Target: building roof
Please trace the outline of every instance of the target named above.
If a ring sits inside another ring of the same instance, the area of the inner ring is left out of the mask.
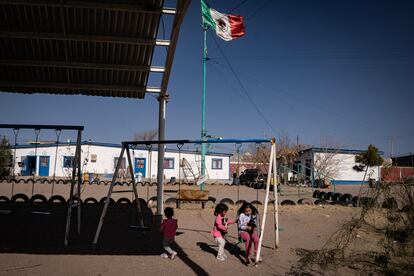
[[[363,152],[365,152],[365,150],[349,149],[345,149],[327,148],[312,147],[301,151],[300,153],[309,152],[326,153],[332,153],[351,154],[359,154]],[[382,155],[385,153],[383,151],[379,151],[379,154]]]
[[[23,93],[76,94],[112,97],[136,98],[143,99],[146,93],[166,93],[167,85],[181,22],[186,12],[190,0],[177,1],[177,8],[163,8],[164,0],[86,0],[80,1],[22,0],[2,1],[0,3],[0,91]],[[169,41],[157,37],[160,20],[163,15],[174,17]],[[167,55],[165,63],[158,66],[152,64],[154,50],[156,46],[167,47]],[[163,74],[161,87],[147,87],[150,73]]]
[[[121,149],[122,148],[121,144],[109,143],[98,142],[86,141],[82,141],[83,146],[87,145],[113,148],[117,148]],[[35,145],[31,144],[18,144],[17,146],[16,144],[16,149],[20,149],[35,148]],[[229,157],[233,155],[229,153],[215,152],[211,152],[211,151],[206,154],[209,155],[213,155]],[[38,144],[38,148],[52,147],[56,147],[58,145],[55,143],[50,143],[48,144]],[[70,145],[71,146],[76,146],[76,142],[63,142],[58,144],[61,147]],[[190,150],[181,149],[181,153],[196,153],[201,154],[201,152],[200,151]],[[166,152],[172,152],[177,153],[180,151],[177,149],[166,148]],[[144,146],[137,146],[133,149],[140,150],[149,150]],[[157,151],[157,147],[155,145],[152,149],[152,151]]]

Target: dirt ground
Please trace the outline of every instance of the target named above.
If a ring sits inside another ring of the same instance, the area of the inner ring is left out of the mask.
[[[210,233],[214,220],[213,210],[209,208],[203,209],[198,205],[184,204],[181,209],[175,210],[175,216],[178,220],[179,227],[174,247],[179,254],[176,260],[162,259],[159,255],[162,251],[158,231],[154,226],[146,233],[132,231],[128,226],[134,223],[134,209],[127,207],[110,206],[97,249],[91,245],[102,209],[101,205],[83,207],[81,236],[75,234],[75,217],[73,221],[69,248],[64,248],[63,244],[66,210],[64,206],[55,207],[12,205],[2,204],[0,210],[8,210],[12,213],[4,212],[0,214],[0,275],[149,275],[221,275],[245,274],[264,275],[282,275],[289,273],[298,260],[294,249],[302,248],[310,250],[321,248],[330,236],[346,221],[359,212],[357,208],[334,205],[316,206],[279,206],[280,248],[272,249],[274,242],[274,229],[272,208],[269,209],[264,236],[264,246],[262,250],[263,262],[256,267],[243,265],[244,244],[237,244],[237,226],[231,227],[227,239],[226,250],[229,257],[226,262],[219,262],[215,258],[217,248]],[[209,193],[219,199],[229,197],[236,201],[237,187],[226,186],[220,187],[208,186]],[[93,196],[99,198],[106,195],[108,187],[89,186],[84,189],[83,197]],[[256,190],[241,186],[239,199],[255,200],[257,196]],[[40,184],[35,186],[35,193],[47,194],[50,190],[50,185]],[[16,186],[15,191],[31,194],[31,184],[20,184],[25,186]],[[68,187],[64,185],[56,185],[56,194],[64,194]],[[9,196],[10,186],[2,185],[0,189],[2,195]],[[147,209],[146,223],[151,226],[151,216],[155,209]],[[41,215],[32,213],[33,209],[50,211],[51,215]],[[236,207],[232,206],[227,216],[233,219],[236,215]],[[286,196],[281,198],[299,198],[289,194],[297,191],[285,189]],[[140,187],[140,194],[146,197],[146,187]],[[311,197],[311,191],[305,191],[300,197]],[[264,191],[259,191],[259,200],[263,201]],[[152,186],[149,192],[150,197],[155,190]],[[173,186],[165,188],[169,190],[178,188]]]

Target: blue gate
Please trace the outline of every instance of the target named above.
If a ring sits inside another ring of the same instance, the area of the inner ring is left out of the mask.
[[[50,157],[48,156],[39,156],[39,176],[49,176],[49,169]]]
[[[141,173],[142,175],[142,177],[146,177],[146,158],[135,158],[135,166],[134,173],[136,174]]]

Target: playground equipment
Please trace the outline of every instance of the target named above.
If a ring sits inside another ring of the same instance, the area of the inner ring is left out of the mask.
[[[121,161],[125,154],[126,153],[129,165],[130,173],[132,180],[132,190],[136,199],[137,215],[140,223],[139,228],[144,229],[144,225],[143,216],[138,198],[138,192],[136,188],[136,184],[134,175],[132,171],[132,164],[130,152],[130,148],[139,145],[151,145],[155,144],[159,145],[172,144],[176,144],[180,152],[182,145],[187,144],[221,143],[271,143],[270,155],[268,171],[268,176],[266,186],[266,191],[263,215],[261,222],[259,244],[256,256],[256,263],[259,262],[265,226],[269,199],[271,180],[275,183],[277,178],[276,159],[276,141],[274,138],[270,140],[264,139],[234,139],[182,140],[143,141],[126,141],[122,142],[122,148],[105,202],[100,218],[93,242],[94,246],[97,245],[104,221],[111,199],[112,193],[131,192],[130,190],[117,191],[113,191],[116,179],[119,172]],[[274,239],[275,243],[274,246],[275,248],[279,247],[278,206],[278,199],[276,189],[273,189],[274,219],[275,228]],[[164,195],[163,186],[161,186],[161,190],[158,186],[157,195],[157,215],[163,210],[163,197]],[[179,158],[181,158],[181,154],[179,151]]]
[[[62,130],[73,130],[77,131],[77,140],[74,160],[72,163],[72,172],[71,183],[66,222],[66,227],[64,241],[65,246],[67,246],[69,241],[70,229],[72,213],[72,209],[77,208],[77,233],[80,234],[81,228],[81,198],[80,200],[82,182],[81,173],[81,138],[84,127],[82,126],[58,125],[38,125],[16,124],[0,124],[0,128],[5,129],[12,129],[15,136],[14,142],[15,142],[14,146],[13,167],[13,177],[15,176],[14,172],[15,168],[16,152],[18,134],[21,129],[34,129],[36,137],[35,144],[35,167],[37,163],[37,149],[41,130],[47,129],[56,131],[57,138],[56,153],[57,153],[60,134]],[[54,185],[56,181],[55,176],[57,154],[55,159],[54,171],[52,185]],[[31,194],[33,198],[35,179],[35,174],[33,174]],[[14,196],[14,186],[15,180],[12,183],[12,199]],[[53,194],[53,186],[52,187],[52,196]]]

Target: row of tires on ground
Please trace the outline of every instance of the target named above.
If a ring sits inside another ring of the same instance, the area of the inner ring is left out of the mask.
[[[242,185],[246,185],[244,186],[249,187],[255,189],[266,189],[266,185],[267,185],[266,183],[256,182],[248,182],[244,184],[240,184]],[[272,185],[270,185],[270,190],[273,191],[274,186]]]
[[[36,179],[30,178],[25,179],[9,178],[0,180],[9,183],[32,184],[36,183],[37,184],[70,184],[72,180],[68,179],[54,179],[40,178]],[[95,180],[91,181],[87,180],[83,180],[81,184],[98,185],[110,185],[112,181],[110,180]],[[156,186],[158,182],[152,182],[146,181],[144,182],[137,182],[137,185],[142,186]],[[114,185],[123,186],[131,186],[133,181],[117,181]],[[218,182],[213,182],[209,185],[233,185],[232,183],[222,182],[224,183]],[[167,182],[166,185],[179,185],[179,182]],[[188,183],[188,185],[194,185],[194,183]]]
[[[345,206],[349,206],[352,205],[353,207],[364,206],[371,206],[376,204],[373,198],[369,197],[363,197],[353,196],[352,194],[346,193],[343,194],[341,193],[325,192],[323,191],[315,190],[313,194],[313,198],[317,198],[313,204],[319,205],[328,204],[337,204]],[[392,197],[384,200],[381,207],[391,209],[398,209],[398,205],[396,200]]]
[[[18,193],[9,198],[5,196],[0,196],[0,204],[5,203],[16,203],[36,205],[43,204],[68,204],[67,200],[61,195],[54,195],[47,199],[46,196],[40,194],[36,194],[31,197],[21,193]],[[92,197],[90,197],[83,200],[81,198],[81,203],[86,205],[93,204],[104,204],[106,200],[106,197],[104,197],[99,200]],[[110,204],[135,204],[135,200],[131,201],[130,199],[124,197],[116,200],[116,201],[112,198],[110,198]],[[139,197],[139,202],[142,204],[152,206],[156,203],[157,197],[155,196],[148,199],[147,201]],[[176,198],[168,198],[165,202],[166,204],[171,203],[176,203]],[[209,197],[208,201],[214,204],[217,200],[213,197]]]
[[[48,199],[43,195],[39,194],[33,195],[30,199],[27,195],[19,193],[14,195],[10,199],[5,196],[0,196],[0,203],[16,203],[36,205],[41,204],[67,204],[67,200],[63,196],[57,195],[52,196]],[[104,204],[106,200],[106,196],[98,200],[92,197],[90,197],[80,201],[82,203],[87,205],[92,204]],[[242,200],[234,201],[229,198],[223,198],[219,202],[229,205],[241,205],[247,202],[246,200]],[[125,198],[119,198],[118,200],[110,199],[110,204],[135,204],[135,199],[133,202],[129,199],[124,197]],[[138,199],[142,204],[150,206],[154,206],[158,198],[154,196],[148,199],[148,201],[141,198]],[[299,199],[297,204],[314,205],[313,201],[310,199]],[[175,204],[178,199],[172,197],[165,200],[165,204]],[[285,200],[280,203],[280,205],[296,205],[295,201],[289,200]],[[215,204],[217,200],[213,197],[209,197],[206,203]],[[251,204],[258,205],[262,205],[262,201],[255,200],[250,202]]]

